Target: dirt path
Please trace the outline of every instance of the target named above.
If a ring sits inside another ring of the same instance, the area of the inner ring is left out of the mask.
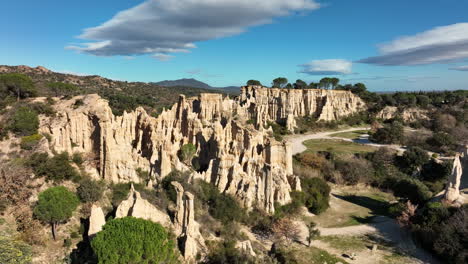
[[[364,135],[359,138],[354,140],[352,139],[337,137],[332,137],[331,135],[338,133],[358,131],[361,130],[368,130],[368,127],[360,127],[358,128],[351,128],[342,130],[334,131],[329,131],[307,134],[301,134],[291,135],[284,138],[292,144],[292,151],[293,155],[303,152],[308,149],[304,146],[303,142],[308,140],[315,139],[335,139],[367,145],[377,147],[388,147],[396,150],[402,154],[405,150],[402,146],[396,145],[390,145],[371,143],[373,142],[369,141],[368,135]]]
[[[369,129],[365,127],[361,127],[359,128],[352,128],[343,130],[335,131],[331,131],[321,132],[309,134],[299,134],[291,135],[284,138],[292,144],[292,151],[293,155],[304,152],[307,149],[303,144],[304,141],[312,139],[332,139],[330,138],[338,139],[334,137],[329,136],[336,133],[349,132],[361,130],[365,130]],[[349,141],[353,140],[342,138],[337,138],[345,140]]]
[[[416,246],[411,237],[410,233],[399,226],[394,219],[383,216],[377,216],[372,223],[360,225],[336,228],[317,228],[320,230],[321,236],[362,236],[372,234],[388,242],[409,256],[411,256],[414,263],[429,264],[435,264],[440,263],[435,259],[426,251]],[[358,262],[353,263],[375,263],[376,259],[382,257],[378,254],[372,256],[369,255],[369,252],[363,251],[365,252],[356,252]],[[314,241],[313,245],[338,255],[350,252],[344,252],[334,248],[321,241]],[[305,244],[308,233],[307,228],[304,222],[298,222],[301,231],[300,236],[300,240]],[[353,262],[347,259],[347,261]]]

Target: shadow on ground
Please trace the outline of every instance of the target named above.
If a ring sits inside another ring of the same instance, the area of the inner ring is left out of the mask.
[[[390,204],[388,202],[375,199],[366,196],[354,195],[345,195],[333,194],[335,197],[363,207],[368,209],[372,212],[369,213],[375,216],[378,215],[388,215],[388,208]],[[364,221],[370,217],[365,218],[359,217],[352,217],[359,222]],[[363,223],[367,223],[369,222],[365,222]]]

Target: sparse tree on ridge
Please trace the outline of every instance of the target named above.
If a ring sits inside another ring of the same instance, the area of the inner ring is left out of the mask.
[[[287,89],[292,89],[293,87],[294,86],[290,83],[289,83],[284,87]]]
[[[0,75],[0,91],[3,85],[6,89],[6,90],[12,93],[16,96],[18,102],[22,98],[33,97],[37,96],[37,91],[35,86],[33,82],[29,76],[23,74],[15,73],[11,73],[5,74]]]
[[[307,83],[299,79],[294,83],[294,88],[297,89],[305,89],[307,87]]]
[[[50,89],[54,92],[56,97],[63,96],[67,96],[71,95],[77,91],[79,89],[75,85],[66,83],[59,82],[55,82],[53,83],[49,83],[48,85],[49,89]]]
[[[39,194],[39,199],[37,204],[34,210],[34,214],[38,219],[42,221],[50,224],[52,228],[52,234],[55,241],[56,237],[56,228],[58,224],[67,220],[70,218],[77,207],[79,203],[78,197],[63,186],[58,186],[56,187],[52,187],[46,190]]]
[[[288,83],[288,79],[283,77],[279,77],[275,79],[274,79],[272,83],[272,87],[275,88],[284,88]]]
[[[338,85],[340,80],[337,78],[330,78],[330,82],[332,89],[335,89]]]
[[[318,87],[318,83],[312,82],[308,85],[309,90],[310,89],[317,89]]]
[[[322,78],[319,82],[319,88],[324,89],[329,89],[331,81],[330,78],[326,77],[324,78]]]
[[[262,86],[261,82],[257,80],[251,80],[247,81],[247,86]]]

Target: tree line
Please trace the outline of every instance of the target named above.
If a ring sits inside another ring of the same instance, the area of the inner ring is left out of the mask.
[[[349,84],[343,85],[339,85],[340,79],[332,77],[334,78],[327,77],[323,78],[318,82],[312,82],[308,84],[304,81],[300,79],[296,80],[294,83],[290,83],[287,78],[283,77],[278,77],[273,80],[271,84],[272,88],[300,89],[328,89],[326,90],[335,89],[344,89],[354,85]],[[251,85],[262,86],[261,82],[257,80],[250,80],[246,84]],[[359,83],[357,84],[361,86],[365,84]]]

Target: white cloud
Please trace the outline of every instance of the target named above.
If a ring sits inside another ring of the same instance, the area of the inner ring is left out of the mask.
[[[210,40],[239,34],[245,31],[250,27],[270,23],[277,17],[290,15],[295,12],[318,9],[320,5],[314,0],[148,0],[127,10],[118,13],[113,18],[99,26],[86,29],[78,38],[95,41],[67,47],[74,50],[99,56],[158,54],[156,58],[160,58],[162,54],[187,52],[195,47],[195,42]]]
[[[468,65],[464,66],[460,66],[448,68],[451,70],[464,71],[468,71]]]
[[[357,62],[387,66],[390,65],[415,65],[439,63],[444,63],[452,61],[456,61],[468,58],[468,23],[459,23],[446,26],[438,27],[432,29],[412,36],[401,37],[389,43],[379,45],[379,50],[382,55],[363,59]]]
[[[155,53],[157,54],[153,54],[152,57],[160,61],[167,61],[171,60],[174,56],[168,54],[160,53]]]
[[[352,74],[352,62],[346,60],[340,59],[328,59],[326,60],[314,60],[309,63],[300,65],[298,66],[302,67],[301,73],[305,73],[311,75],[337,75]]]
[[[93,74],[89,74],[72,71],[66,70],[57,70],[56,72],[64,74],[79,76],[90,76]]]

